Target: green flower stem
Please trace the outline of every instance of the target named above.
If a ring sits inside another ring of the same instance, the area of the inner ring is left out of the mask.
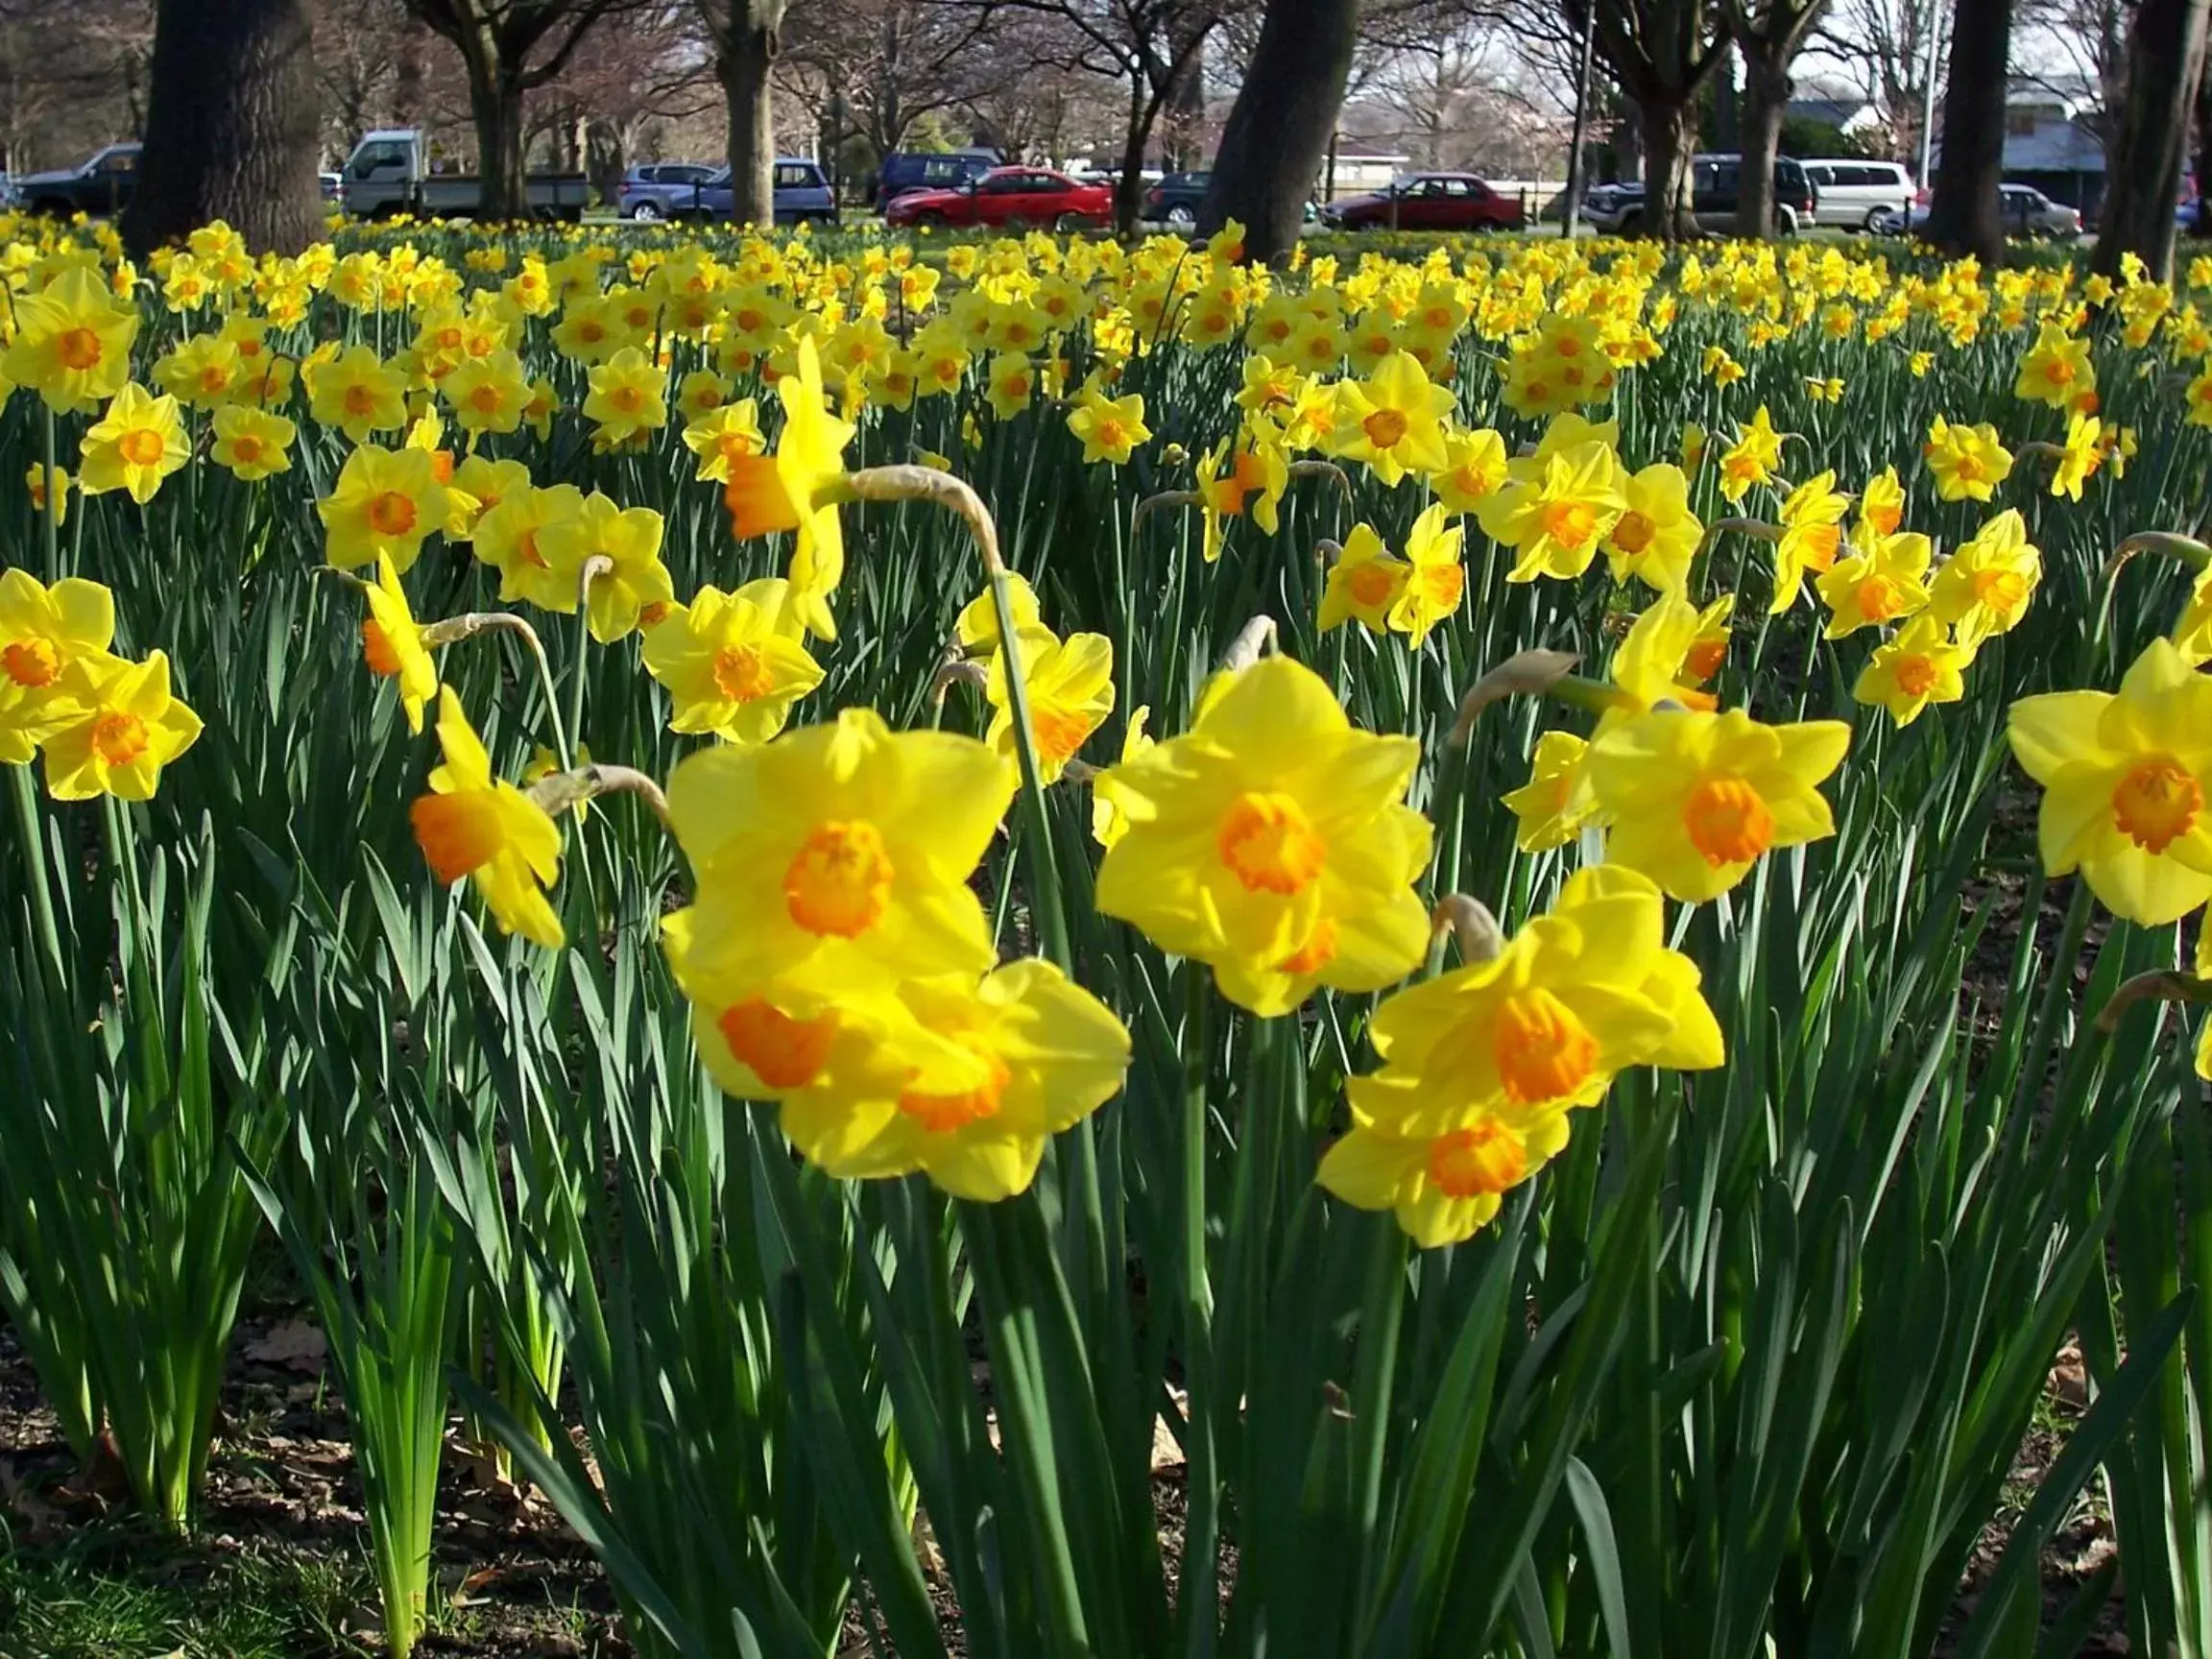
[[[1211,1652],[1214,1642],[1215,1575],[1218,1547],[1217,1479],[1213,1417],[1212,1292],[1208,1277],[1206,1183],[1212,990],[1209,972],[1195,962],[1185,964],[1189,1008],[1181,1044],[1184,1074],[1181,1242],[1183,1318],[1182,1355],[1186,1394],[1185,1453],[1187,1463],[1184,1567],[1179,1613],[1184,1628],[1183,1650],[1194,1659]]]
[[[41,427],[44,495],[44,507],[41,517],[46,573],[49,581],[59,578],[59,538],[61,504],[55,481],[58,449],[57,420],[51,405],[43,407]]]

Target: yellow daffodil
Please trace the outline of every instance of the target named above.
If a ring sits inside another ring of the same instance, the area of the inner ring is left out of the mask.
[[[1404,592],[1413,566],[1390,554],[1377,532],[1363,521],[1353,526],[1326,578],[1317,619],[1318,628],[1325,632],[1355,618],[1373,633],[1385,633],[1391,609]]]
[[[763,455],[767,445],[759,427],[755,400],[749,397],[714,406],[689,421],[682,434],[685,445],[699,460],[694,476],[701,481],[728,483],[733,464],[746,458]]]
[[[755,747],[724,746],[688,756],[677,766],[668,792],[672,823],[697,875],[696,902],[664,921],[672,964],[693,1003],[719,1011],[773,991],[780,1013],[804,1019],[890,994],[904,980],[941,974],[982,974],[995,955],[982,906],[966,882],[1003,816],[1013,786],[1013,771],[985,744],[945,732],[894,733],[871,710],[848,708],[833,724],[804,728]]]
[[[1594,561],[1602,542],[1627,506],[1620,464],[1611,446],[1593,439],[1510,464],[1508,482],[1480,505],[1477,517],[1490,539],[1516,551],[1516,563],[1507,579],[1515,583],[1532,582],[1542,575],[1568,581],[1580,576]]]
[[[429,793],[414,801],[410,815],[414,833],[437,880],[448,886],[469,876],[501,929],[557,950],[565,934],[543,890],[557,878],[561,857],[561,833],[548,814],[521,791],[493,776],[489,756],[450,685],[441,688],[441,713],[436,728],[445,762],[429,774]]]
[[[318,365],[305,373],[311,416],[319,424],[340,428],[357,445],[366,442],[372,432],[396,430],[407,424],[406,377],[385,364],[370,347],[357,345],[343,351],[333,360]]]
[[[1994,517],[1969,541],[1961,544],[1936,573],[1932,589],[1933,615],[1954,630],[1960,644],[1976,649],[1990,637],[2009,632],[2026,613],[2041,581],[2042,567],[2039,550],[2028,541],[2025,521],[2016,510],[2008,510]]]
[[[660,556],[664,527],[661,514],[649,508],[623,508],[596,490],[583,498],[573,513],[565,513],[536,531],[535,545],[548,566],[548,598],[536,601],[563,614],[575,613],[588,564],[602,559],[611,566],[591,578],[585,601],[590,637],[605,645],[635,632],[646,613],[674,600],[671,578]],[[548,602],[557,593],[560,603]]]
[[[106,660],[112,640],[115,620],[112,595],[105,586],[80,578],[64,578],[48,587],[18,567],[0,573],[0,763],[29,763],[39,742],[57,726],[83,709],[64,676],[73,665]]]
[[[413,446],[393,450],[366,443],[348,456],[330,496],[315,504],[325,527],[325,560],[336,568],[349,569],[373,563],[380,556],[388,556],[401,575],[413,565],[426,538],[443,527],[449,506],[446,488],[438,479],[438,463],[430,451]]]
[[[1528,781],[1502,798],[1517,821],[1516,843],[1524,852],[1544,852],[1575,841],[1589,819],[1591,804],[1580,784],[1588,745],[1584,738],[1562,730],[1542,733],[1532,757]]]
[[[1092,834],[1101,848],[1110,848],[1125,834],[1129,826],[1129,817],[1118,797],[1112,781],[1113,772],[1109,771],[1093,778]],[[1118,760],[1125,764],[1155,747],[1155,740],[1145,733],[1150,712],[1148,706],[1140,706],[1130,712]]]
[[[1427,474],[1443,469],[1448,462],[1443,422],[1453,412],[1454,398],[1449,388],[1432,384],[1417,359],[1401,350],[1384,357],[1366,379],[1342,381],[1336,388],[1336,424],[1330,446],[1339,458],[1365,463],[1384,486],[1394,486],[1408,472]]]
[[[675,706],[670,730],[686,733],[710,733],[736,744],[761,744],[781,731],[795,703],[819,685],[824,672],[805,647],[790,609],[788,584],[778,577],[751,582],[731,594],[708,586],[643,634],[643,658],[648,672],[669,690]]]
[[[1776,582],[1770,612],[1779,614],[1795,601],[1807,572],[1825,573],[1832,569],[1842,539],[1841,520],[1850,506],[1849,498],[1834,491],[1835,472],[1826,470],[1793,490],[1784,502],[1781,513],[1781,534],[1776,545]]]
[[[1931,595],[1925,580],[1933,552],[1928,538],[1909,532],[1884,538],[1865,549],[1856,547],[1818,579],[1817,591],[1832,613],[1823,634],[1828,638],[1843,637],[1863,627],[1885,625],[1914,613],[1929,605]]]
[[[1381,989],[1407,974],[1427,949],[1428,918],[1411,885],[1429,858],[1429,826],[1402,802],[1418,757],[1412,739],[1356,732],[1330,687],[1309,669],[1279,656],[1247,667],[1212,691],[1190,733],[1165,741],[1112,769],[1100,781],[1128,817],[1128,829],[1108,851],[1095,887],[1098,909],[1136,925],[1165,950],[1209,963],[1225,997],[1259,1015],[1286,1014],[1320,984],[1356,992]]]
[[[1495,430],[1483,428],[1471,430],[1453,429],[1446,432],[1444,464],[1429,481],[1438,499],[1454,514],[1473,514],[1506,482],[1508,458],[1503,437]]]
[[[1689,479],[1681,468],[1661,461],[1645,468],[1622,481],[1622,494],[1626,507],[1605,534],[1603,543],[1616,581],[1635,579],[1664,592],[1686,589],[1692,563],[1703,540],[1704,527],[1689,505]]]
[[[5,352],[0,354],[0,386],[20,385],[36,391],[51,411],[61,414],[80,412],[117,396],[131,379],[131,350],[140,321],[136,305],[117,302],[95,272],[75,265],[57,274],[41,290],[12,297],[13,329]]]
[[[1356,1207],[1393,1210],[1401,1226],[1424,1248],[1462,1241],[1496,1214],[1500,1198],[1567,1143],[1569,1112],[1597,1103],[1619,1071],[1645,1065],[1705,1070],[1723,1064],[1724,1042],[1690,958],[1666,947],[1660,891],[1633,870],[1608,864],[1571,877],[1551,913],[1528,923],[1496,956],[1395,994],[1379,1006],[1369,1032],[1383,1067],[1349,1084],[1355,1127],[1324,1157],[1317,1179],[1324,1188]]]
[[[46,734],[42,742],[47,788],[56,801],[85,800],[104,794],[130,801],[148,801],[156,794],[161,770],[193,745],[203,730],[199,716],[172,695],[167,657],[158,650],[137,664],[102,654],[80,655],[64,668],[60,695],[74,707],[70,718]]]
[[[141,505],[151,500],[164,479],[185,466],[190,454],[177,399],[168,396],[154,397],[134,382],[125,384],[109,402],[101,420],[87,430],[83,441],[80,467],[80,488],[87,496],[121,489]]]
[[[74,481],[66,470],[58,465],[49,470],[42,463],[34,462],[26,471],[26,487],[34,514],[42,517],[47,513],[51,489],[54,517],[57,528],[65,525],[68,517],[70,493]]]
[[[213,418],[214,440],[210,451],[213,460],[245,482],[256,482],[291,469],[290,448],[298,430],[291,420],[243,403],[230,403],[217,410]]]
[[[2212,565],[2197,575],[2191,592],[2172,636],[2173,641],[2186,662],[2195,667],[2212,659]]]
[[[503,604],[521,600],[547,611],[572,613],[575,607],[577,570],[556,571],[541,541],[545,533],[581,516],[584,498],[582,492],[572,485],[522,488],[478,517],[471,532],[474,555],[502,575],[498,597]]]
[[[456,423],[469,434],[509,434],[518,429],[533,397],[526,371],[517,352],[502,347],[483,357],[466,359],[439,383],[439,392],[452,411]]]
[[[2014,459],[1999,441],[1994,427],[1985,422],[1973,426],[1954,425],[1939,414],[1935,419],[1922,452],[1929,469],[1936,480],[1939,498],[1949,501],[1967,499],[1989,501],[1995,487],[2008,477]]]
[[[2212,817],[2205,812],[2207,788],[2212,786],[2212,677],[2194,672],[2170,641],[2158,638],[2129,667],[2118,693],[2080,690],[2027,697],[2012,705],[2008,726],[2013,751],[2024,770],[2045,788],[2038,827],[2040,854],[2048,875],[2063,876],[2079,868],[2094,893],[2118,916],[2148,926],[2170,924],[2212,900]]]
[[[1447,523],[1448,510],[1440,501],[1424,510],[1409,531],[1406,549],[1409,569],[1405,583],[1390,608],[1389,626],[1409,635],[1411,648],[1419,650],[1432,629],[1456,612],[1465,593],[1465,570],[1460,558],[1464,534],[1461,527]]]
[[[439,677],[389,555],[378,555],[375,582],[363,585],[368,613],[362,623],[364,658],[373,674],[394,681],[411,732],[421,733],[424,706],[440,689]]]
[[[1933,614],[1924,611],[1875,651],[1854,685],[1853,696],[1858,703],[1885,708],[1900,727],[1910,725],[1929,704],[1957,702],[1963,696],[1963,671],[1973,662],[1974,648],[1954,641],[1945,626]]]
[[[1608,858],[1652,878],[1671,898],[1700,903],[1733,887],[1766,853],[1833,835],[1834,816],[1816,786],[1839,766],[1849,744],[1850,727],[1835,720],[1768,727],[1737,709],[1719,712],[1658,709],[1624,720],[1596,737],[1585,767],[1597,805],[1608,823]]]
[[[594,447],[603,451],[621,446],[661,428],[667,421],[667,373],[636,348],[624,348],[604,363],[587,371],[589,389],[580,413],[594,424],[592,439]]]
[[[1135,449],[1153,435],[1144,422],[1144,405],[1142,394],[1132,393],[1118,399],[1109,399],[1100,393],[1087,390],[1068,416],[1068,428],[1083,446],[1083,460],[1088,464],[1105,463],[1119,466],[1127,464]]]
[[[1863,544],[1897,533],[1902,523],[1907,497],[1894,468],[1886,467],[1868,482],[1860,493],[1854,540]]]
[[[780,1124],[801,1155],[834,1178],[882,1179],[921,1172],[948,1192],[970,1201],[994,1202],[1025,1190],[1034,1179],[1046,1141],[1088,1116],[1120,1089],[1131,1048],[1127,1031],[1104,1005],[1047,962],[1028,960],[1007,964],[980,979],[958,974],[908,979],[888,1004],[859,1011],[840,1010],[799,1022],[757,997],[709,1017],[703,1007],[694,1024],[710,1071],[734,1094],[780,1099]]]
[[[1774,430],[1766,404],[1760,404],[1749,425],[1740,428],[1737,440],[1719,458],[1720,488],[1723,497],[1731,503],[1740,502],[1752,487],[1769,482],[1779,463],[1784,435]]]
[[[2074,337],[2057,325],[2047,321],[2039,325],[2037,341],[2022,359],[2014,389],[2015,397],[2061,409],[2075,408],[2081,394],[2096,392],[2096,376],[2088,340]]]
[[[2087,479],[2104,464],[2106,456],[2103,442],[2104,426],[2095,415],[2077,413],[2070,418],[2068,433],[2058,454],[2050,487],[2053,495],[2079,501]]]
[[[1279,442],[1272,441],[1263,424],[1251,432],[1256,441],[1248,446],[1228,439],[1202,457],[1193,468],[1202,516],[1202,556],[1206,563],[1217,562],[1224,548],[1227,519],[1249,517],[1265,535],[1274,535],[1279,523],[1278,506],[1288,482],[1288,461]]]
[[[1112,643],[1103,635],[1075,633],[1061,640],[1040,625],[1019,631],[1017,645],[1042,782],[1057,780],[1067,763],[1111,713],[1115,698]],[[993,652],[985,695],[995,713],[985,740],[1012,765],[1017,754],[1005,670],[1006,653]]]
[[[843,577],[843,541],[833,489],[844,472],[841,455],[856,429],[828,412],[814,344],[808,338],[799,344],[795,371],[776,382],[786,418],[773,457],[740,456],[728,461],[724,501],[731,514],[733,533],[740,540],[783,529],[797,532],[789,573],[797,612],[807,631],[824,639],[835,639],[837,631],[828,602]]]

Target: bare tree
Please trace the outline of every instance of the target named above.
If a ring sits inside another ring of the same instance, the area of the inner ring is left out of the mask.
[[[1748,237],[1767,237],[1773,228],[1774,172],[1783,122],[1792,88],[1791,68],[1829,0],[1722,0],[1728,29],[1745,64],[1745,82],[1740,135],[1741,154],[1738,234]]]
[[[1956,255],[1975,254],[1993,267],[2002,260],[2005,245],[2000,201],[2013,12],[2011,0],[1958,0],[1942,124],[1943,143],[1926,234],[1931,243]]]
[[[1930,83],[1929,28],[1938,10],[1916,0],[1835,0],[1815,23],[1803,55],[1839,67],[1845,77],[1874,107],[1882,120],[1890,153],[1901,158],[1916,160],[1936,92]]]
[[[1244,253],[1253,260],[1273,260],[1296,243],[1305,202],[1328,146],[1352,62],[1358,27],[1358,0],[1269,0],[1262,29],[1230,116],[1200,212],[1200,228],[1212,231],[1233,217],[1244,224]]]
[[[412,12],[457,48],[465,67],[477,139],[482,188],[479,212],[488,219],[520,218],[529,212],[525,165],[525,96],[560,74],[589,32],[613,12],[629,10],[633,0],[405,0]]]
[[[318,234],[322,219],[317,172],[319,125],[311,26],[304,0],[160,0],[139,187],[126,209],[121,228],[127,244],[139,255],[215,220],[226,221],[254,248],[296,253]]]
[[[0,167],[18,173],[73,162],[107,142],[142,136],[155,30],[155,0],[0,0]]]
[[[2095,267],[2108,276],[2118,276],[2124,256],[2131,252],[2142,258],[2155,278],[2171,276],[2176,234],[2174,207],[2186,154],[2190,117],[2204,72],[2208,0],[2143,0],[2132,25],[2128,55],[2128,94],[2115,137],[2107,143],[2107,189],[2101,217]]]
[[[857,137],[878,157],[899,148],[915,123],[931,114],[961,108],[985,93],[990,83],[983,69],[1000,69],[999,53],[979,33],[977,16],[925,0],[811,0],[786,15],[777,87],[808,109],[833,142]]]

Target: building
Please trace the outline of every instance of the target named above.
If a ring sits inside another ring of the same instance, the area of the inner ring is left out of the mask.
[[[2102,113],[2092,89],[2083,84],[2037,81],[2015,81],[2007,98],[2007,126],[2002,163],[2005,180],[2033,186],[2055,201],[2080,208],[2085,220],[2093,220],[2104,191],[2105,158],[2101,131]],[[1941,151],[1942,138],[1939,127],[1933,144],[1930,179]]]

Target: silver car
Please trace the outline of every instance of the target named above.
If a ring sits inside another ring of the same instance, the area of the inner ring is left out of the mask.
[[[2080,235],[2084,227],[2080,209],[2055,202],[2032,186],[2005,182],[2000,187],[2001,219],[2008,236],[2070,239]],[[1912,205],[1909,222],[1903,223],[1895,211],[1884,215],[1881,223],[1868,227],[1879,233],[1894,234],[1902,230],[1916,234],[1926,227],[1932,204],[1920,201]]]

